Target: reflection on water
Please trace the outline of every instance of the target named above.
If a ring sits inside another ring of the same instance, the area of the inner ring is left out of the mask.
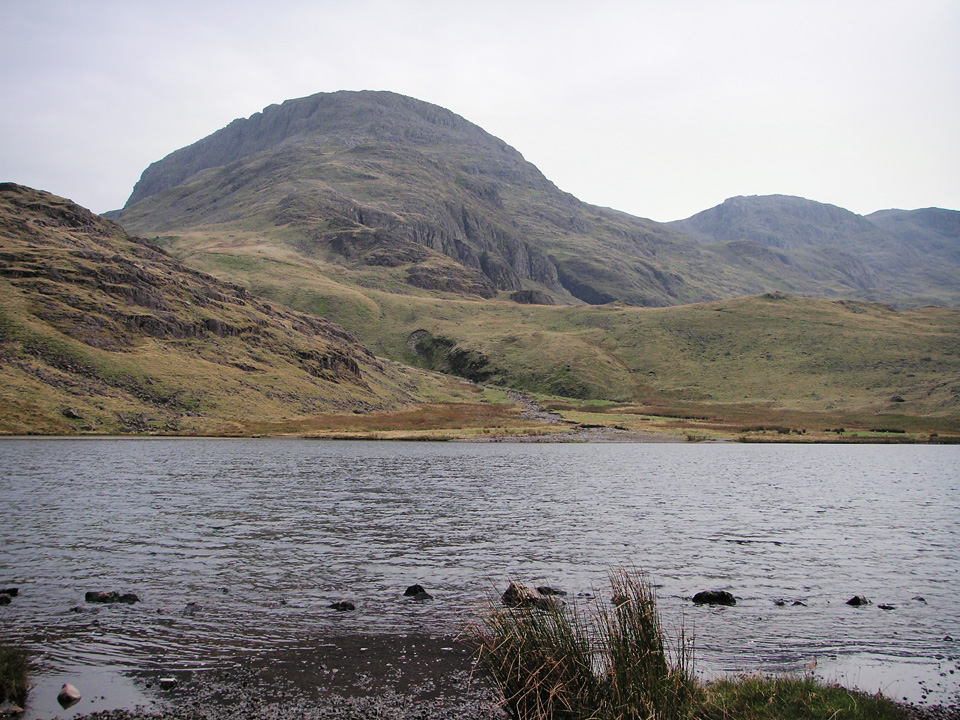
[[[287,642],[304,636],[361,631],[457,630],[476,616],[486,599],[511,579],[563,588],[573,597],[604,591],[606,571],[615,564],[643,568],[657,584],[666,625],[694,628],[700,668],[707,672],[800,669],[816,658],[821,676],[919,700],[921,683],[937,697],[957,685],[944,667],[957,657],[960,630],[960,448],[919,446],[410,444],[284,440],[163,440],[7,440],[0,442],[0,495],[6,515],[0,526],[0,586],[20,585],[21,595],[1,610],[3,637],[24,638],[53,673],[76,664],[116,668],[204,667],[224,652]],[[85,606],[85,590],[135,591],[143,601],[133,606]],[[727,589],[739,598],[734,608],[698,608],[688,598],[702,589]],[[421,583],[436,599],[420,604],[402,598],[404,588]],[[337,613],[326,606],[343,598],[356,603],[356,613]],[[863,609],[844,604],[854,594],[874,601]]]

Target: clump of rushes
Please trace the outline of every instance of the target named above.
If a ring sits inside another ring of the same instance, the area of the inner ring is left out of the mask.
[[[665,720],[690,717],[697,694],[697,686],[693,678],[693,646],[681,628],[674,651],[668,650],[656,603],[655,591],[645,576],[636,572],[618,570],[611,573],[610,579],[613,596],[610,606],[599,606],[597,627],[601,654],[604,686],[598,713],[589,717],[616,718],[661,718]]]
[[[24,654],[20,648],[0,642],[0,704],[8,701],[22,707],[26,699],[28,687],[27,682],[27,662]]]
[[[615,720],[653,717],[668,720],[692,717],[697,688],[692,676],[692,649],[681,632],[673,658],[667,651],[652,586],[641,573],[620,570],[611,573],[612,603],[588,618],[575,604],[571,607],[553,603],[494,609],[469,632],[479,649],[479,663],[502,694],[507,711],[518,720]]]

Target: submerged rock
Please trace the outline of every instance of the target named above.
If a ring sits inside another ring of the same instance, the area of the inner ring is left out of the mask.
[[[699,591],[693,598],[694,604],[704,604],[730,606],[736,606],[736,599],[730,592],[721,590]]]
[[[64,683],[58,694],[57,699],[60,705],[65,709],[66,709],[74,705],[81,700],[81,696],[76,687],[68,683]]]
[[[11,603],[11,597],[8,595],[4,594],[0,594],[0,606],[2,606],[7,605]]]
[[[531,589],[521,584],[511,583],[501,597],[503,602],[507,607],[536,607],[542,609],[549,609],[557,606],[557,602],[551,597],[544,597],[536,590]]]
[[[556,589],[552,587],[548,586],[538,586],[536,589],[539,594],[543,596],[566,596],[567,592],[562,590]]]
[[[328,607],[335,610],[339,612],[352,611],[356,609],[354,604],[349,601],[339,601],[329,605]]]
[[[853,597],[846,601],[846,604],[852,606],[856,607],[863,606],[871,604],[871,603],[866,597],[861,595],[858,595]]]
[[[85,594],[85,601],[95,603],[104,603],[109,604],[114,603],[133,604],[140,601],[139,596],[133,593],[120,593],[116,591],[87,591]]]
[[[11,597],[17,597],[19,593],[19,587],[10,587],[12,588],[0,589],[0,594],[7,595]]]

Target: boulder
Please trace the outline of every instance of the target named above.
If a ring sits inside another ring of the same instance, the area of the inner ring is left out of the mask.
[[[178,682],[176,678],[172,677],[162,677],[158,679],[158,681],[161,689],[166,690],[171,689],[177,686]]]
[[[416,601],[421,601],[432,600],[433,598],[420,584],[415,584],[408,587],[404,592],[404,596]]]
[[[865,597],[861,595],[858,595],[853,597],[846,601],[847,606],[848,605],[857,607],[871,604],[869,600]]]
[[[354,604],[349,601],[339,601],[329,605],[328,607],[335,610],[339,612],[352,611],[356,609]]]
[[[9,605],[11,602],[11,597],[8,595],[4,594],[0,594],[0,606]]]
[[[65,709],[71,707],[81,700],[81,696],[76,687],[68,683],[64,683],[57,696],[58,703]]]
[[[703,604],[732,606],[736,606],[736,599],[730,592],[721,590],[699,591],[693,598],[694,604]]]
[[[9,700],[4,700],[0,705],[0,716],[7,716],[18,715],[24,712],[24,709]]]
[[[0,594],[4,594],[13,597],[17,597],[19,593],[19,588],[15,587],[10,587],[12,588],[0,589]]]

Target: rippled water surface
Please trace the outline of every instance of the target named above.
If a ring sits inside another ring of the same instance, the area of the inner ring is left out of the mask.
[[[716,444],[492,444],[323,442],[296,440],[55,440],[0,441],[0,587],[20,586],[20,595],[0,610],[1,635],[26,641],[51,675],[79,666],[123,669],[205,666],[228,652],[248,651],[301,638],[351,632],[457,631],[477,615],[486,599],[512,579],[562,588],[573,598],[603,591],[610,566],[641,567],[657,585],[665,624],[694,630],[701,671],[801,670],[816,659],[819,676],[913,700],[946,698],[957,689],[960,621],[960,448],[943,446],[820,446]],[[135,591],[143,602],[82,613],[85,590]],[[700,608],[690,602],[694,592],[725,588],[738,597],[736,608]],[[436,598],[423,604],[403,599],[401,592],[417,582]],[[356,613],[337,613],[326,606],[342,598],[356,603]],[[865,595],[873,604],[859,609],[844,604],[852,595]]]

